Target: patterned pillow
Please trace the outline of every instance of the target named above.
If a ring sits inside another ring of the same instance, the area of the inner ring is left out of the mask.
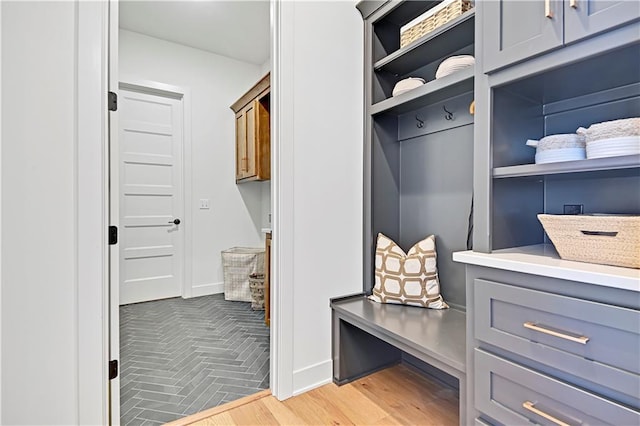
[[[373,294],[368,297],[372,300],[381,303],[403,304],[436,309],[444,309],[448,307],[441,296],[436,264],[435,236],[431,235],[414,245],[407,254],[392,240],[380,233],[378,234],[375,258],[375,285],[373,289]]]

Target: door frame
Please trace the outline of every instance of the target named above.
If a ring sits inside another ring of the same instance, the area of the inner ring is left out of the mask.
[[[181,225],[184,225],[182,229],[182,239],[183,255],[181,273],[181,295],[184,299],[192,297],[192,261],[192,207],[190,202],[192,193],[192,181],[190,171],[192,166],[191,145],[191,92],[188,87],[171,85],[159,82],[147,80],[127,79],[119,79],[118,90],[122,89],[145,94],[167,97],[180,100],[182,104],[182,165],[181,172],[182,208],[183,216]],[[120,201],[119,185],[115,190]],[[119,151],[115,153],[119,167]],[[121,282],[118,277],[118,289]],[[111,137],[112,141],[114,137],[112,133]]]
[[[94,2],[77,1],[77,65],[76,120],[78,149],[82,147],[92,154],[89,161],[77,164],[77,182],[84,182],[77,192],[77,280],[78,286],[77,339],[78,369],[78,424],[119,424],[119,379],[108,380],[108,360],[119,360],[117,310],[110,309],[114,304],[113,281],[119,284],[118,245],[108,246],[108,225],[118,225],[118,217],[112,217],[114,206],[109,197],[110,182],[114,177],[110,167],[110,149],[117,148],[117,139],[109,141],[109,123],[118,117],[107,110],[107,92],[111,90],[117,93],[118,71],[118,0],[103,0]],[[292,47],[291,25],[283,32],[280,22],[294,19],[294,2],[271,0],[272,113],[274,118],[272,130],[272,203],[273,235],[272,269],[273,273],[270,372],[270,390],[276,398],[283,400],[293,395],[293,261],[294,257],[293,234],[293,124],[282,116],[292,117],[292,89],[286,80],[294,75],[291,54],[282,57],[281,53]],[[95,260],[90,265],[80,262],[80,253]],[[96,234],[93,238],[82,238],[85,229]],[[98,192],[88,192],[87,187],[95,188]],[[191,126],[185,120],[185,129]],[[82,120],[87,115],[91,120]]]
[[[106,424],[110,415],[109,394],[111,384],[108,379],[109,343],[109,253],[113,246],[108,245],[109,206],[108,191],[108,165],[109,153],[107,95],[109,87],[109,1],[90,2],[76,1],[76,22],[77,32],[76,57],[75,126],[76,130],[75,141],[75,240],[76,252],[74,257],[76,289],[77,372],[78,394],[78,424]]]

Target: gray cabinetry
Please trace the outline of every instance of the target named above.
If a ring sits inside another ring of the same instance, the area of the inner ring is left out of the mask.
[[[563,9],[561,0],[529,1],[500,0],[498,1],[484,1],[478,7],[482,7],[483,57],[484,71],[492,71],[502,66],[517,62],[527,58],[561,46],[563,42]],[[545,2],[549,6],[545,12]]]
[[[623,392],[632,398],[636,397],[640,388],[640,365],[638,361],[638,351],[640,347],[640,312],[636,310],[488,281],[476,279],[474,283],[475,337],[482,341],[555,367],[576,376]]]
[[[572,281],[477,266],[467,266],[467,294],[473,302],[469,308],[467,352],[470,373],[468,377],[469,418],[479,418],[490,424],[578,424],[623,425],[640,424],[640,366],[638,362],[640,347],[640,292],[602,287],[583,282]]]
[[[524,144],[529,139],[538,139],[555,134],[574,133],[579,128],[602,122],[640,116],[640,45],[637,40],[640,32],[636,24],[636,41],[625,46],[610,45],[608,50],[594,55],[592,46],[599,44],[598,37],[545,55],[540,60],[556,57],[565,57],[567,52],[583,57],[574,62],[541,71],[534,75],[518,78],[513,72],[528,73],[534,62],[539,66],[541,61],[527,61],[502,71],[486,76],[490,95],[488,110],[480,111],[476,118],[488,137],[488,152],[490,160],[486,168],[476,168],[477,182],[489,180],[489,189],[486,195],[487,210],[477,209],[479,215],[486,213],[489,219],[476,225],[476,248],[485,251],[547,243],[544,231],[537,218],[539,213],[562,214],[567,204],[583,205],[584,213],[625,214],[638,214],[640,210],[640,157],[633,155],[539,164],[535,163],[535,150]],[[486,138],[476,139],[476,151],[483,151],[477,145],[487,143]],[[502,82],[503,74],[508,74],[511,80]],[[487,223],[491,229],[482,229]]]
[[[620,0],[565,0],[564,5],[565,12],[564,15],[565,27],[564,40],[566,44],[579,40],[583,38],[624,24],[637,19],[640,17],[640,2],[636,1]]]
[[[585,214],[640,214],[640,156],[636,154],[542,164],[535,164],[535,150],[525,145],[526,141],[556,134],[575,133],[578,128],[608,121],[640,116],[640,2],[568,0],[549,1],[488,0],[476,2],[476,49],[474,147],[474,251],[454,254],[454,259],[467,264],[467,418],[479,424],[640,424],[640,276],[636,270],[560,260],[536,216],[541,213],[563,214],[567,205],[581,205]]]
[[[437,79],[435,75],[440,64],[450,56],[474,54],[475,9],[469,10],[404,47],[400,47],[400,28],[426,11],[438,5],[438,1],[405,1],[387,3],[365,17],[365,58],[364,210],[364,292],[370,292],[373,285],[374,266],[373,262],[377,233],[383,233],[406,249],[431,234],[435,235],[442,295],[450,305],[463,310],[465,304],[464,285],[464,266],[451,261],[451,252],[466,248],[472,196],[473,174],[473,117],[468,109],[473,100],[474,68],[468,67]],[[408,77],[421,77],[426,84],[393,97],[393,89],[396,83]]]
[[[640,3],[635,1],[583,0],[529,0],[523,1],[503,0],[479,2],[483,37],[483,72],[491,72],[503,67],[613,28],[623,25],[640,17]]]
[[[476,405],[484,413],[501,423],[507,425],[527,424],[531,423],[565,425],[581,424],[600,425],[635,425],[640,421],[640,415],[635,411],[622,405],[530,369],[484,351],[475,349],[475,384],[477,391]]]
[[[472,109],[475,68],[470,66],[436,78],[436,72],[443,61],[453,56],[475,54],[475,10],[469,10],[404,46],[400,46],[401,28],[429,10],[440,5],[441,1],[363,1],[357,6],[364,18],[364,79],[365,87],[363,183],[364,265],[363,294],[332,299],[334,382],[341,384],[393,363],[406,362],[459,390],[460,424],[466,424],[466,353],[465,266],[452,261],[452,253],[468,246],[473,187],[473,118]],[[451,309],[433,310],[411,306],[379,304],[367,298],[374,286],[375,254],[378,233],[384,234],[406,250],[430,235],[436,236],[437,264],[441,293]],[[425,84],[394,96],[394,85],[410,77],[423,79]]]

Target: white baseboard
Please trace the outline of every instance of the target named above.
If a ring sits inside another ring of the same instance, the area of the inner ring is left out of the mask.
[[[218,283],[212,283],[204,284],[192,287],[192,292],[191,297],[196,297],[215,294],[224,293],[224,282],[220,282]]]
[[[332,363],[331,359],[326,361],[322,362],[293,372],[293,396],[299,395],[308,391],[326,384],[331,383],[332,379]]]

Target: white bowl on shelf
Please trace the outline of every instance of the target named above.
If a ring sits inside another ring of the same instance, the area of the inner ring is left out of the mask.
[[[537,152],[535,156],[535,164],[541,164],[557,162],[570,161],[582,160],[586,159],[586,155],[585,148],[561,148],[559,149],[549,150]]]
[[[587,142],[586,149],[587,158],[591,159],[596,158],[603,158],[616,156],[635,155],[640,154],[640,136],[627,136],[623,137],[618,137]]]

